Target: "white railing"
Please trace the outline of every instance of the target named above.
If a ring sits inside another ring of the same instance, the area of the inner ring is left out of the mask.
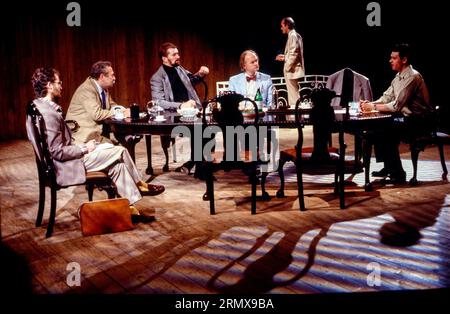
[[[299,79],[299,83],[300,89],[299,91],[302,98],[308,97],[313,88],[322,88],[326,87],[326,83],[328,79],[328,75],[314,75],[307,75]],[[285,81],[285,77],[273,77],[272,79],[273,85],[277,92],[277,107],[284,107],[288,105],[287,96],[287,90]],[[219,95],[223,92],[228,91],[229,84],[228,81],[217,81],[216,84],[216,94]]]

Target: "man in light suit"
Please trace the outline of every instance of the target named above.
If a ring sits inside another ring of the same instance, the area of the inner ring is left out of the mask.
[[[162,64],[151,78],[150,82],[151,86],[152,99],[158,105],[165,109],[171,109],[173,110],[185,108],[201,108],[201,102],[194,88],[194,85],[201,82],[205,76],[209,73],[209,69],[205,66],[201,66],[199,70],[196,74],[192,74],[181,66],[180,61],[180,54],[176,45],[170,42],[162,43],[159,49],[159,55],[162,61]],[[175,170],[189,174],[194,165],[194,161],[189,161]],[[170,144],[170,136],[166,135],[161,135],[161,144],[165,153]],[[162,171],[168,171],[167,163],[168,155],[166,153],[166,164]],[[191,140],[191,154],[193,154],[193,143]]]
[[[240,94],[253,100],[255,97],[257,91],[259,88],[262,96],[262,107],[270,108],[272,104],[272,96],[273,86],[271,76],[260,72],[259,71],[259,58],[255,51],[251,50],[245,50],[240,56],[240,66],[243,72],[229,78],[229,90]]]
[[[284,61],[284,66],[283,70],[287,88],[289,105],[293,107],[299,98],[299,88],[298,79],[305,76],[304,58],[303,55],[303,43],[301,35],[295,31],[295,21],[290,17],[284,17],[281,22],[281,30],[283,34],[287,34],[288,36],[285,48],[284,54],[277,55],[276,60],[279,61]]]
[[[59,72],[52,68],[37,68],[32,77],[32,82],[36,97],[34,103],[44,119],[46,130],[39,130],[46,133],[47,143],[56,171],[56,180],[59,186],[67,186],[85,183],[86,178],[85,171],[105,171],[111,178],[115,185],[120,196],[128,199],[131,204],[130,208],[133,221],[138,222],[148,222],[154,219],[145,216],[139,217],[139,211],[132,205],[142,198],[149,191],[149,187],[142,179],[127,150],[120,146],[113,146],[103,149],[97,149],[96,141],[93,139],[84,144],[77,144],[72,142],[72,134],[63,117],[61,108],[56,102],[61,95],[62,89],[62,82],[59,76]],[[36,146],[29,130],[31,121],[27,121],[27,129],[30,141]]]
[[[103,121],[114,116],[115,112],[110,108],[117,104],[112,98],[108,90],[113,87],[116,78],[110,61],[98,61],[92,65],[90,76],[79,86],[73,95],[67,113],[66,119],[77,121],[80,127],[78,131],[73,134],[76,143],[81,144],[87,143],[90,140],[94,139],[98,142],[111,142],[109,138],[109,127]],[[131,112],[127,108],[124,112],[124,117],[129,117]]]

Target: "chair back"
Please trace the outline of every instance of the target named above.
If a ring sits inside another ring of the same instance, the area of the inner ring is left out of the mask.
[[[223,136],[224,154],[224,161],[234,161],[238,160],[239,152],[243,150],[244,144],[239,149],[239,143],[245,142],[245,151],[252,150],[256,157],[259,147],[259,132],[258,123],[260,114],[256,103],[252,100],[234,92],[225,92],[221,95],[217,96],[213,99],[204,103],[203,118],[203,123],[206,128],[206,106],[212,105],[212,117],[222,131]],[[239,110],[239,104],[243,101],[252,103],[253,110],[250,114],[243,113]],[[232,129],[235,131],[232,147],[228,146],[227,137],[230,135],[228,131]],[[232,155],[225,152],[228,150],[233,149],[233,154]],[[252,123],[244,123],[244,120],[248,121],[248,120],[252,119]],[[245,134],[238,134],[241,130]],[[255,139],[251,138],[255,135]],[[247,136],[247,141],[245,136]]]
[[[335,122],[335,116],[333,107],[331,105],[331,100],[337,96],[335,92],[326,88],[317,88],[312,91],[311,95],[312,107],[310,117],[313,127],[314,146],[311,159],[318,162],[328,161],[330,157],[328,148],[328,144],[331,133],[332,133]]]
[[[44,119],[32,100],[27,106],[26,111],[26,126],[28,138],[32,144],[35,154],[39,177],[40,180],[44,180],[46,185],[53,184],[56,186],[56,177],[55,168],[48,147],[46,133],[46,127]]]

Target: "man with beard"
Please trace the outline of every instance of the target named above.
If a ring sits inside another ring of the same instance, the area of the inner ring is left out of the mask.
[[[201,109],[201,102],[193,86],[202,81],[205,76],[209,73],[209,69],[205,66],[201,66],[199,70],[196,74],[192,74],[180,65],[180,54],[176,45],[170,42],[162,43],[159,49],[159,56],[162,60],[162,64],[151,78],[150,82],[151,86],[152,100],[165,109],[170,109],[197,108]],[[192,159],[176,170],[189,173],[194,165]],[[161,135],[161,145],[168,147],[170,144],[170,136],[166,135]]]

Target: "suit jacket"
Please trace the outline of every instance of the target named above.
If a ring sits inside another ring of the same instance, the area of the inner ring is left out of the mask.
[[[303,52],[303,44],[302,37],[294,30],[290,30],[288,34],[288,38],[286,44],[284,54],[285,59],[284,64],[284,75],[286,79],[297,79],[305,75],[304,61]]]
[[[179,102],[174,102],[174,97],[172,89],[169,78],[162,65],[161,65],[152,77],[150,81],[151,87],[152,100],[156,101],[158,105],[165,109],[178,108],[180,104]],[[181,66],[177,66],[176,69],[179,75],[181,80],[186,88],[188,92],[189,99],[191,99],[195,101],[198,108],[201,108],[201,102],[193,86],[195,84],[201,81],[203,79],[199,76],[192,74]]]
[[[114,116],[114,112],[111,110],[111,106],[116,105],[107,91],[106,96],[106,109],[102,109],[102,102],[93,78],[87,78],[77,89],[73,95],[67,113],[66,119],[71,120],[76,120],[80,127],[78,131],[72,134],[77,144],[85,143],[93,138],[99,142],[110,141],[101,135],[103,130],[103,121]]]
[[[41,132],[46,132],[48,148],[54,164],[56,173],[56,181],[59,186],[67,186],[81,184],[86,181],[85,170],[83,159],[84,155],[80,146],[72,144],[72,134],[62,115],[56,111],[48,101],[41,98],[33,100],[37,108],[43,116],[45,124],[45,130],[38,130]],[[37,144],[34,137],[31,132],[31,118],[28,118],[26,125],[27,129],[28,137],[36,151]]]
[[[257,85],[256,89],[260,87],[261,95],[262,93],[264,107],[268,107],[272,105],[272,94],[273,86],[271,76],[260,72],[256,72],[256,85]],[[241,73],[230,77],[229,81],[229,85],[228,89],[235,92],[245,96],[246,94],[246,78],[245,73]]]
[[[363,75],[356,72],[352,70],[353,74],[353,101],[358,101],[362,99],[372,101],[373,99],[372,92],[369,79]],[[334,90],[336,94],[341,95],[343,86],[343,81],[345,68],[339,71],[329,76],[326,87],[329,89]],[[331,105],[334,107],[340,107],[340,98],[337,97],[332,99]]]

